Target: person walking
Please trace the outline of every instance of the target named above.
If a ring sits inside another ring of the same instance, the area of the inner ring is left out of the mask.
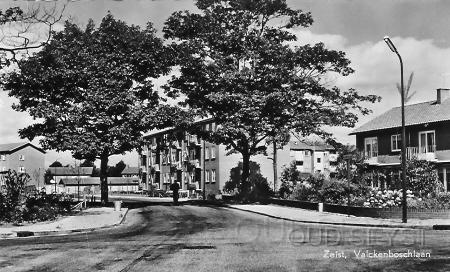
[[[179,193],[180,186],[179,185],[177,182],[175,182],[171,184],[170,189],[172,190],[173,194],[173,201],[175,205],[178,205]]]

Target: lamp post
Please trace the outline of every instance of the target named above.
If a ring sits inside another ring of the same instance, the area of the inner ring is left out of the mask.
[[[401,80],[401,105],[402,131],[401,142],[402,140],[401,153],[401,162],[402,174],[401,178],[402,190],[402,222],[407,224],[407,214],[406,191],[406,144],[405,139],[406,141],[405,124],[405,104],[404,100],[405,100],[403,76],[403,62],[401,57],[399,53],[394,45],[388,36],[384,36],[384,40],[388,46],[391,50],[393,52],[398,56],[400,64]]]

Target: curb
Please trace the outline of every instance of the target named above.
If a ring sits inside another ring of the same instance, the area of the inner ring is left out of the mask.
[[[57,231],[59,230],[49,231],[35,231],[37,232],[29,231],[17,231],[0,235],[0,240],[9,240],[21,238],[36,238],[44,236],[60,236],[74,234],[86,233],[98,230],[112,228],[120,225],[124,222],[129,210],[127,207],[126,210],[119,223],[113,224],[111,225],[94,228],[79,229],[67,230]],[[15,232],[17,236],[13,236]]]
[[[439,225],[425,226],[421,226],[407,225],[409,226],[401,225],[375,224],[351,223],[326,222],[314,221],[304,220],[300,220],[287,218],[271,215],[260,212],[253,211],[230,206],[226,205],[225,207],[241,211],[248,212],[269,217],[271,218],[289,221],[293,222],[313,224],[331,225],[342,226],[368,227],[387,228],[393,228],[416,229],[439,230],[450,230],[450,225]]]

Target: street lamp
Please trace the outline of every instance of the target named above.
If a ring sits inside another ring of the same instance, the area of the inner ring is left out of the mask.
[[[406,140],[405,125],[405,104],[404,100],[405,100],[403,76],[403,62],[401,57],[399,53],[394,45],[388,36],[384,36],[384,40],[388,46],[391,50],[393,52],[398,56],[400,62],[401,76],[401,107],[402,129],[402,134],[401,139],[402,143],[401,150],[401,160],[402,174],[401,178],[402,190],[402,222],[407,224],[407,214],[406,191],[406,143],[405,138]]]

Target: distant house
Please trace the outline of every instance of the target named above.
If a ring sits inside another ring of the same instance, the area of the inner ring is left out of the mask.
[[[405,106],[406,150],[407,159],[415,158],[429,161],[437,166],[439,179],[443,184],[446,191],[450,191],[450,89],[438,89],[436,93],[436,100],[415,104]],[[401,107],[396,107],[391,109],[356,129],[351,134],[356,135],[356,144],[359,151],[364,154],[365,162],[374,169],[387,168],[393,170],[391,175],[381,182],[377,180],[373,187],[387,187],[400,178],[400,158],[402,142],[401,139]]]
[[[307,174],[322,173],[328,176],[336,171],[337,156],[335,148],[322,142],[318,143],[307,143],[303,141],[292,141],[289,143],[290,147],[290,154],[291,160],[295,162],[297,170],[303,173]]]
[[[121,176],[124,177],[133,177],[137,178],[140,177],[141,171],[139,167],[127,167],[121,172]]]
[[[67,178],[67,179],[84,178],[91,177],[93,173],[94,167],[72,167],[68,166],[70,167],[49,167],[48,170],[50,174],[53,178],[55,180],[58,182],[62,179]]]
[[[47,171],[51,177],[50,183],[46,185],[46,192],[55,192],[60,193],[65,191],[62,182],[63,179],[69,179],[76,180],[83,179],[91,177],[93,173],[94,167],[73,167],[67,166],[69,167],[49,167]]]
[[[96,194],[100,192],[100,177],[89,177],[71,178],[67,177],[59,180],[59,185],[65,193],[72,194],[77,194],[79,191],[81,195],[84,192],[91,192],[93,189]],[[135,192],[139,190],[139,178],[127,177],[108,177],[108,188],[109,192]]]
[[[36,188],[40,188],[44,186],[45,163],[45,151],[42,149],[28,142],[16,143],[0,144],[0,177],[3,176],[8,170],[15,170],[16,172],[29,174],[31,180],[28,185],[35,186]],[[1,178],[0,179],[0,186],[4,183]]]

